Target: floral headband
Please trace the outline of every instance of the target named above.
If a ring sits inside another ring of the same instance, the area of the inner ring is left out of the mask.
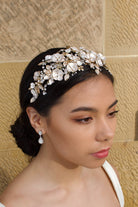
[[[38,65],[42,65],[42,69],[43,70],[34,72],[34,74],[33,78],[34,82],[30,83],[30,85],[29,89],[33,97],[31,98],[30,103],[33,103],[38,97],[41,91],[43,95],[47,94],[47,87],[48,85],[52,85],[55,81],[63,81],[61,80],[67,81],[69,78],[77,73],[77,71],[84,71],[83,64],[88,65],[89,65],[92,70],[94,70],[98,76],[101,70],[100,66],[101,67],[104,66],[105,62],[105,57],[100,53],[98,54],[93,51],[87,50],[81,46],[78,50],[76,47],[68,47],[70,48],[61,49],[56,53],[52,55],[46,55],[44,59]]]

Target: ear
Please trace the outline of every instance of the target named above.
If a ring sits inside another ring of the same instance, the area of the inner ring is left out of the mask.
[[[29,118],[30,122],[32,126],[35,130],[37,133],[41,130],[43,135],[44,134],[46,133],[46,128],[45,130],[46,126],[46,120],[32,107],[27,107],[26,112]]]

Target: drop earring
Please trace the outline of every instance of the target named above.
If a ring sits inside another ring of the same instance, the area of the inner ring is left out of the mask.
[[[42,131],[40,129],[39,133],[39,137],[40,136],[38,140],[39,145],[40,144],[43,144],[44,143],[42,135]]]

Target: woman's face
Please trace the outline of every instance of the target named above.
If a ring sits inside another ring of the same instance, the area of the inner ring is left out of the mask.
[[[117,101],[114,92],[113,86],[111,82],[108,78],[103,75],[100,75],[96,77],[89,79],[76,85],[63,95],[60,102],[51,109],[49,116],[45,120],[46,133],[44,136],[46,144],[46,150],[51,152],[53,159],[57,160],[63,163],[73,164],[93,168],[101,166],[104,162],[108,154],[108,150],[107,149],[111,148],[116,126],[116,119],[115,114],[117,113],[116,108],[115,110]]]

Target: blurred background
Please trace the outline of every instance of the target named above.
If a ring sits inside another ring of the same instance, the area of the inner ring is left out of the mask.
[[[53,47],[63,47],[67,45],[76,47],[83,46],[88,49],[103,53],[106,57],[107,61],[107,65],[115,77],[115,87],[117,98],[119,101],[119,107],[118,124],[113,146],[111,154],[110,152],[109,160],[118,170],[125,197],[126,207],[134,207],[138,206],[138,83],[138,38],[137,33],[138,23],[137,0],[30,0],[0,0],[0,192],[2,192],[7,185],[28,163],[29,158],[18,149],[13,138],[9,132],[10,126],[17,117],[20,110],[18,100],[18,88],[21,77],[24,70],[29,61],[35,56],[41,52]]]

